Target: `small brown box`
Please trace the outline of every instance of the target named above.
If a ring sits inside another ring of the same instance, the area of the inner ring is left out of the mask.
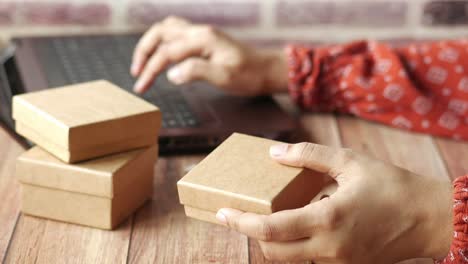
[[[269,155],[269,147],[280,142],[235,133],[231,136],[196,166],[177,183],[180,201],[184,205],[187,216],[202,220],[216,223],[215,214],[219,209],[227,207],[260,214],[270,214],[277,211],[302,207],[311,201],[329,181],[329,177],[309,170],[282,165],[272,159]]]
[[[76,162],[119,152],[152,145],[156,143],[161,123],[161,113],[157,107],[129,93],[107,81],[101,80],[20,95],[13,97],[13,117],[16,121],[16,131],[67,163]]]
[[[34,147],[19,157],[17,161],[16,174],[22,186],[22,213],[66,222],[106,229],[113,229],[129,215],[151,197],[152,193],[154,165],[157,159],[158,147],[154,146],[108,156],[72,165],[62,162],[39,147]]]

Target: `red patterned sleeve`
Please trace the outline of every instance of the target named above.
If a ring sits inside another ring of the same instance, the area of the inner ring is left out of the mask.
[[[454,226],[454,231],[452,243],[448,256],[443,260],[434,262],[437,264],[457,264],[468,263],[468,175],[457,178],[454,182],[454,205],[453,210],[454,220],[453,218]]]
[[[413,131],[458,139],[468,140],[468,40],[459,40],[416,44],[395,48],[385,44],[371,41],[363,41],[340,45],[313,48],[295,45],[291,45],[286,48],[289,60],[289,90],[292,98],[304,109],[315,111],[331,111],[355,115],[362,118]]]

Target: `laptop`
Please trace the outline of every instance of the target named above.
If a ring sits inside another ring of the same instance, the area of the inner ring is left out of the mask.
[[[139,96],[159,107],[163,114],[163,122],[159,141],[161,154],[207,151],[217,146],[234,131],[268,138],[285,140],[297,126],[296,120],[280,108],[271,96],[249,98],[237,97],[228,95],[205,82],[197,82],[180,86],[176,86],[168,81],[164,72],[156,80],[149,91]],[[0,117],[7,126],[12,129],[14,125],[11,119],[11,97],[16,94],[100,79],[106,79],[131,92],[135,79],[128,73],[134,48],[141,34],[119,34],[117,35],[103,35],[36,37],[17,38],[12,40],[12,45],[5,49],[1,57],[3,67],[0,71]]]

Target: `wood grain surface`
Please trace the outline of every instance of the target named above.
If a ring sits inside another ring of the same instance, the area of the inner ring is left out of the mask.
[[[163,157],[157,162],[154,183],[154,193],[151,201],[147,203],[115,231],[105,231],[32,217],[19,214],[19,188],[13,176],[15,159],[24,149],[1,127],[0,132],[0,195],[2,202],[0,209],[0,259],[7,263],[210,263],[272,263],[265,260],[256,241],[217,225],[202,222],[185,217],[182,206],[178,201],[176,183],[190,168],[205,156],[201,155]],[[468,144],[419,134],[410,133],[350,117],[337,117],[326,114],[300,114],[285,98],[279,98],[281,104],[292,113],[300,117],[301,127],[294,137],[294,142],[309,141],[327,145],[347,147],[391,162],[427,177],[438,177],[449,180],[468,172]],[[430,264],[431,260],[419,259],[402,262],[406,264]]]
[[[1,199],[0,214],[0,260],[4,259],[6,255],[10,241],[16,225],[19,213],[19,202],[20,197],[19,188],[19,184],[14,177],[15,158],[22,153],[23,149],[19,144],[14,141],[4,128],[0,126],[0,195]]]

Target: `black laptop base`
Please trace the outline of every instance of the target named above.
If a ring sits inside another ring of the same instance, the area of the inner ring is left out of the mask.
[[[131,92],[135,80],[129,73],[132,53],[140,35],[132,34],[111,35],[67,36],[26,38],[14,39],[12,45],[6,49],[0,57],[2,65],[0,72],[0,117],[6,126],[14,131],[14,125],[11,115],[11,102],[12,96],[18,94],[48,87],[57,87],[100,79],[106,79]],[[195,104],[188,102],[181,89],[168,81],[165,74],[161,74],[147,92],[140,96],[144,99],[158,106],[163,114],[162,131],[195,131],[200,128],[205,119],[200,113],[194,110]],[[172,154],[205,152],[214,148],[234,131],[242,132],[242,125],[223,132],[213,131],[212,135],[208,133],[172,133],[168,137],[163,133],[159,140],[160,154]],[[273,98],[269,97],[254,103],[264,109],[272,109],[276,116],[285,123],[285,113],[281,113]],[[275,138],[286,138],[289,133],[278,130],[277,125],[273,124],[272,134],[262,133],[256,135]],[[43,80],[39,87],[27,88],[38,85],[29,74],[25,74],[25,68],[39,71]],[[28,57],[25,61],[25,46],[29,46],[30,52],[29,57],[33,57],[30,64]],[[246,117],[238,117],[237,119],[248,118],[252,119],[251,115]],[[198,106],[208,102],[196,102]],[[20,77],[26,77],[30,78],[26,81]],[[251,129],[251,134],[258,132]],[[270,132],[268,128],[264,131]]]

